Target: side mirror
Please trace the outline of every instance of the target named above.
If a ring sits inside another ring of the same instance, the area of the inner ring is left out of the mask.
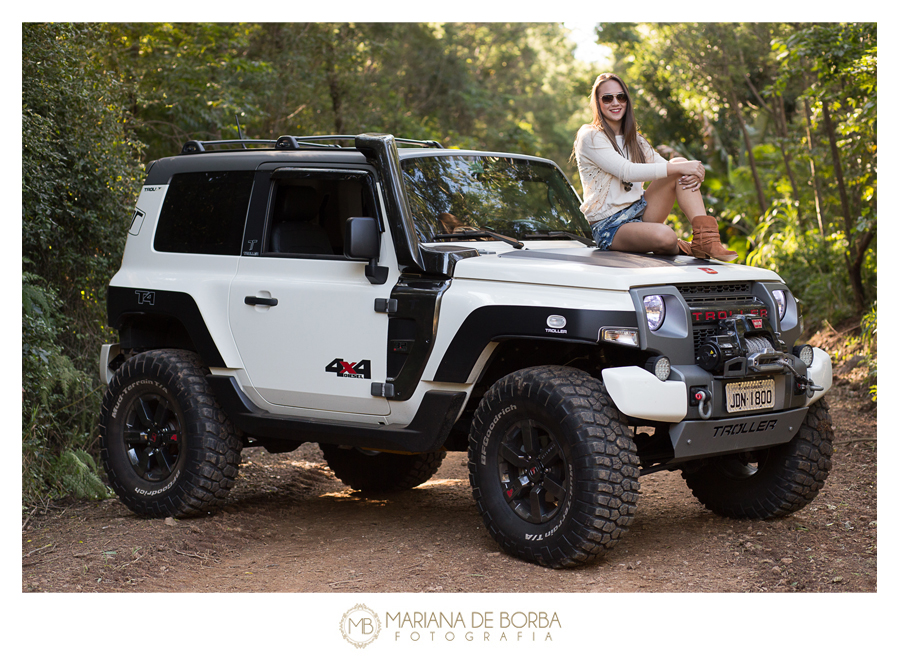
[[[356,260],[368,260],[365,270],[366,278],[373,284],[382,284],[386,282],[389,268],[377,266],[377,261],[380,251],[380,242],[381,234],[379,230],[377,221],[371,217],[351,217],[346,220],[344,239],[344,253],[345,257]]]

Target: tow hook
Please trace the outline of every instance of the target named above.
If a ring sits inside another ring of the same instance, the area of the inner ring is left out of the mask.
[[[704,389],[700,389],[693,395],[699,404],[699,414],[703,420],[707,420],[711,417],[712,413],[711,397],[708,391]]]
[[[813,380],[799,373],[787,359],[782,359],[778,362],[789,370],[795,377],[796,385],[799,391],[803,392],[805,390],[806,395],[808,398],[812,398],[816,391],[821,391],[825,388],[814,384]]]

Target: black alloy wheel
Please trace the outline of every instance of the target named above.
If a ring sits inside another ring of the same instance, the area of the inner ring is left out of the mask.
[[[183,462],[185,453],[182,449],[184,438],[183,430],[184,422],[170,401],[154,393],[146,393],[134,399],[125,412],[123,438],[128,459],[137,476],[149,482],[160,482],[169,477]]]
[[[155,350],[137,354],[126,360],[116,371],[103,398],[99,422],[100,457],[111,487],[125,505],[138,514],[151,517],[183,517],[212,512],[223,505],[238,473],[242,438],[217,402],[206,377],[210,373],[195,353],[182,350]]]
[[[515,514],[525,521],[536,524],[548,522],[558,514],[566,499],[568,486],[566,461],[558,441],[545,427],[530,418],[514,423],[501,439],[498,460],[498,471],[504,498]]]

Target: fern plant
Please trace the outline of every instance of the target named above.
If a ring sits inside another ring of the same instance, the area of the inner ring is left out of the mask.
[[[94,425],[99,405],[99,394],[91,377],[77,368],[60,348],[60,336],[67,331],[67,321],[60,311],[61,305],[55,290],[37,275],[24,271],[22,277],[22,486],[23,504],[35,504],[42,499],[66,496],[95,499],[109,495],[99,477],[96,465],[87,452],[93,443]]]
[[[100,478],[98,466],[93,458],[84,449],[66,449],[55,462],[53,469],[54,480],[58,481],[67,493],[79,499],[103,499],[109,497],[113,494]]]

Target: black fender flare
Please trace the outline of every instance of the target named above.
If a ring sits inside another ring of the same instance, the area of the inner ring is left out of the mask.
[[[595,345],[599,343],[601,330],[605,327],[637,328],[637,314],[633,311],[612,311],[546,307],[489,305],[481,307],[471,312],[461,325],[443,356],[434,376],[434,381],[460,383],[466,382],[479,357],[490,342],[514,338],[523,338],[570,342]],[[562,326],[550,326],[547,319],[552,316],[559,316],[565,319]]]
[[[140,322],[141,315],[148,318],[157,317],[172,318],[183,326],[198,353],[207,367],[226,367],[224,360],[208,329],[197,304],[192,296],[183,292],[157,290],[146,288],[137,288],[109,286],[107,297],[107,307],[108,325],[118,331],[122,330],[128,322]],[[153,347],[166,347],[164,344]]]

